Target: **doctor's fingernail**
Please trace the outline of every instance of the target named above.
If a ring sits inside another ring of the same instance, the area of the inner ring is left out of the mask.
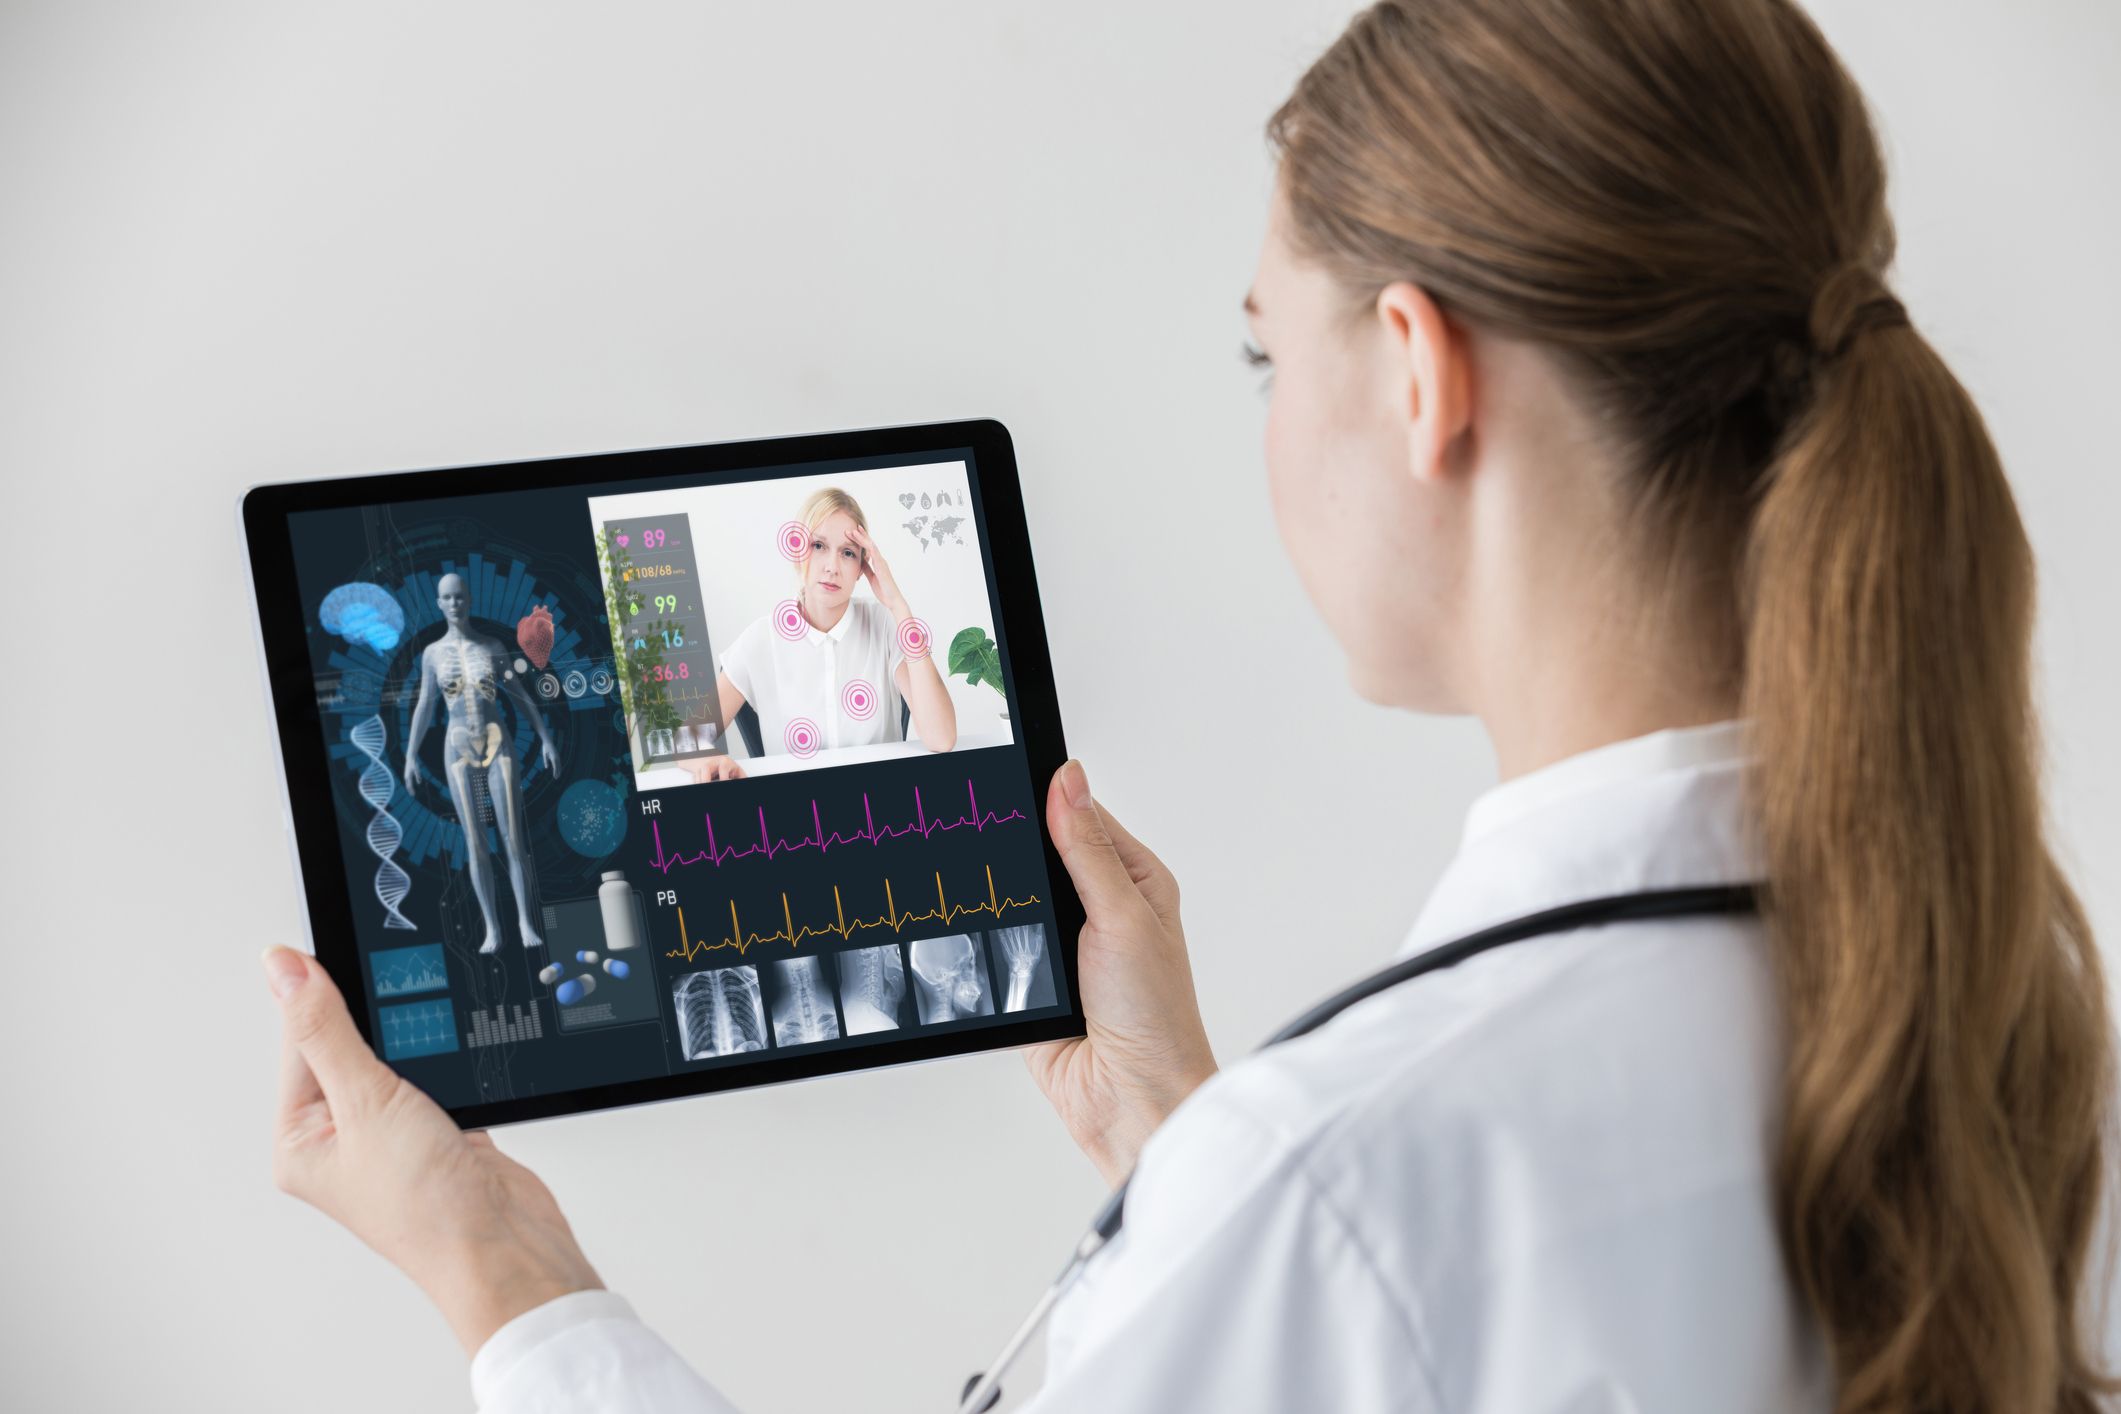
[[[265,949],[262,959],[270,987],[276,998],[284,998],[308,979],[308,969],[302,957],[288,948],[276,945]]]
[[[1090,793],[1086,772],[1080,762],[1071,758],[1064,766],[1064,789],[1072,804],[1079,808],[1086,808],[1090,803]]]

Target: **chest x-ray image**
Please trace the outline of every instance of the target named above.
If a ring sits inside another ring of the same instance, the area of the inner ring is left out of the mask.
[[[693,972],[678,979],[672,990],[678,1017],[682,1055],[689,1061],[767,1049],[767,1026],[757,969],[745,965]]]
[[[843,952],[837,955],[841,999],[846,1035],[854,1036],[901,1028],[911,1022],[911,1005],[904,962],[899,945],[895,943]]]
[[[775,1043],[783,1047],[836,1039],[841,1035],[839,1017],[827,979],[824,959],[815,954],[777,960],[773,963],[775,1000],[771,1011]]]
[[[1047,952],[1044,925],[1034,925],[987,930],[986,937],[992,956],[995,973],[1003,990],[1001,1012],[1010,1013],[1053,1006],[1055,1002],[1055,988]]]
[[[924,1025],[995,1013],[995,998],[978,935],[964,934],[918,940],[910,944],[909,957],[920,1020]]]

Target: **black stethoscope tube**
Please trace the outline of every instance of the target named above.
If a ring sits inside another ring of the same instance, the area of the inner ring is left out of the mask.
[[[1331,996],[1279,1029],[1256,1049],[1260,1051],[1311,1032],[1358,1003],[1405,982],[1454,965],[1493,948],[1539,936],[1608,923],[1680,916],[1751,912],[1759,906],[1757,886],[1741,884],[1644,891],[1585,900],[1518,917],[1435,946],[1378,971]],[[958,1414],[985,1414],[1000,1398],[1000,1379],[1049,1314],[1061,1294],[1095,1255],[1121,1232],[1130,1174],[1106,1201],[1063,1268],[986,1371],[970,1376],[959,1399]]]

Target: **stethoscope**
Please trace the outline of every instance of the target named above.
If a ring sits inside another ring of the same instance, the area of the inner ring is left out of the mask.
[[[1512,919],[1432,947],[1375,973],[1324,1000],[1270,1036],[1258,1049],[1262,1050],[1309,1033],[1360,1002],[1409,980],[1455,965],[1485,951],[1538,936],[1617,921],[1753,911],[1757,906],[1756,889],[1751,884],[1644,891],[1576,902]],[[970,1377],[961,1396],[957,1414],[983,1414],[999,1400],[1001,1378],[1042,1325],[1059,1298],[1080,1275],[1090,1260],[1122,1231],[1129,1176],[1103,1206],[1061,1270],[986,1371]]]

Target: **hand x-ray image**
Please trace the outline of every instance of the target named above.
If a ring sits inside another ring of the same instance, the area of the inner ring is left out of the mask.
[[[911,1006],[904,962],[897,943],[841,952],[837,958],[846,1035],[853,1036],[900,1028],[911,1022]]]
[[[672,989],[680,1028],[681,1051],[687,1061],[767,1049],[768,1040],[757,968],[746,965],[695,972],[679,978]]]
[[[983,953],[976,935],[965,934],[918,940],[910,945],[909,956],[920,1019],[924,1025],[995,1013],[995,1001]]]
[[[1046,947],[1044,925],[1034,925],[987,930],[986,937],[993,956],[994,971],[1004,992],[1000,1010],[1007,1014],[1055,1005],[1056,993]]]
[[[824,959],[816,954],[777,960],[773,966],[776,998],[772,1010],[775,1044],[784,1047],[837,1039],[840,1035],[840,1021],[827,979]]]

